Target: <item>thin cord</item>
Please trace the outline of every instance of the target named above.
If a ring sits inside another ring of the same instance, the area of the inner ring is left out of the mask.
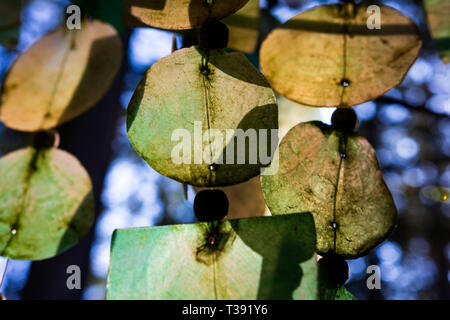
[[[173,31],[172,40],[172,47],[171,51],[172,53],[176,51],[177,49],[176,33],[174,32]]]
[[[209,110],[209,98],[207,85],[206,81],[208,80],[209,70],[208,66],[210,55],[209,48],[206,51],[206,56],[204,62],[202,59],[202,65],[201,69],[203,77],[202,79],[204,88],[205,98],[206,113],[208,130],[210,151],[210,161],[212,166],[213,157],[211,147],[210,117]],[[216,276],[216,252],[213,252],[212,257],[213,280],[214,296],[215,300],[219,299],[217,293]],[[208,22],[211,17],[211,9],[214,3],[214,0],[205,0],[205,4],[208,8]],[[209,184],[211,184],[212,176],[211,169],[210,171],[209,180]]]
[[[204,89],[206,116],[208,131],[208,144],[210,148],[210,165],[212,165],[213,159],[213,152],[211,148],[211,133],[210,131],[211,127],[210,120],[209,99],[209,94],[207,82],[209,71],[208,65],[209,57],[209,51],[207,51],[206,56],[205,63],[202,67],[203,73],[202,81]],[[212,181],[212,174],[210,169],[209,182],[210,185]]]
[[[344,24],[343,45],[343,72],[340,85],[342,86],[342,89],[340,97],[339,106],[342,106],[342,104],[346,87],[349,85],[347,77],[347,47],[348,27],[348,19],[347,12],[345,12]]]
[[[65,71],[67,62],[70,54],[72,50],[76,45],[76,39],[74,39],[74,35],[71,31],[69,34],[69,43],[66,49],[65,50],[64,55],[62,59],[54,85],[51,92],[50,97],[49,103],[48,103],[46,112],[43,119],[42,120],[41,126],[43,125],[47,118],[51,116],[51,111],[56,95],[57,91],[59,90],[59,86],[63,75]]]
[[[336,254],[337,229],[339,227],[336,220],[336,213],[337,197],[340,178],[343,160],[347,158],[346,150],[347,148],[347,136],[345,135],[339,137],[339,148],[340,158],[337,173],[336,183],[335,187],[333,203],[333,220],[331,224],[333,231],[334,240],[333,241],[333,250]]]
[[[338,167],[337,174],[335,189],[334,195],[333,212],[333,219],[332,223],[333,233],[334,238],[333,251],[336,252],[336,244],[337,230],[336,213],[336,209],[337,197],[340,174],[343,160],[343,158],[341,155]]]
[[[205,101],[206,113],[208,132],[208,144],[210,148],[210,152],[209,183],[211,186],[212,180],[213,152],[211,148],[211,126],[210,121],[209,98],[209,94],[208,87],[206,81],[210,82],[208,78],[210,70],[208,66],[210,57],[210,51],[207,47],[205,56],[202,60],[201,72],[203,76],[202,80],[204,89]],[[208,7],[208,21],[212,20],[211,19],[211,10],[215,0],[205,0],[204,4]]]
[[[0,290],[2,287],[3,283],[6,273],[8,265],[9,260],[10,259],[6,258],[5,266],[4,267],[1,278],[0,279]]]
[[[216,279],[216,252],[213,252],[212,257],[213,262],[212,266],[213,270],[213,280],[214,294],[215,300],[218,300],[217,290]]]
[[[344,27],[343,40],[343,73],[340,84],[342,87],[340,98],[339,105],[338,107],[345,106],[343,103],[344,98],[345,90],[351,83],[347,76],[347,55],[348,38],[350,34],[349,31],[349,26],[355,18],[356,14],[356,1],[348,0],[343,1],[346,3],[344,7],[345,12],[344,13],[344,22],[343,29]],[[351,7],[351,13],[349,13],[349,4]]]

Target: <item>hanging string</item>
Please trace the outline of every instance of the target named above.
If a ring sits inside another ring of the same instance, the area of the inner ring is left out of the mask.
[[[355,9],[356,1],[354,0],[345,0],[345,8],[344,22],[343,29],[344,27],[343,42],[343,70],[342,77],[340,83],[342,89],[340,98],[339,107],[344,107],[343,102],[345,90],[351,83],[347,75],[347,45],[349,33],[349,29],[348,25],[350,21],[350,19],[354,19],[356,13]],[[339,135],[339,155],[340,155],[335,186],[333,202],[333,221],[331,222],[331,226],[333,230],[333,250],[336,254],[337,230],[339,226],[336,220],[336,214],[337,198],[340,178],[343,161],[347,158],[346,147],[347,149],[347,135],[343,133]],[[350,15],[348,11],[349,9],[349,4],[352,11]]]
[[[211,19],[213,0],[208,1],[205,1],[205,5],[208,6],[208,16],[207,20],[200,30],[198,39],[201,50],[203,50],[202,61],[200,71],[203,76],[203,87],[205,88],[206,112],[209,138],[210,156],[210,163],[209,168],[210,172],[209,179],[209,184],[212,184],[212,173],[218,169],[218,165],[213,162],[213,151],[211,147],[211,123],[209,105],[209,95],[208,88],[212,86],[209,78],[211,71],[209,68],[209,62],[212,49],[220,50],[226,48],[229,40],[229,31],[226,25],[219,21]]]
[[[337,171],[336,182],[334,191],[333,206],[333,219],[330,223],[333,230],[333,250],[336,254],[337,231],[339,227],[337,220],[336,214],[337,204],[337,199],[339,187],[341,173],[344,161],[348,158],[347,152],[348,138],[348,134],[354,131],[357,126],[358,122],[358,118],[355,112],[352,108],[339,108],[334,111],[332,116],[331,121],[333,129],[337,131],[338,137],[338,144],[339,162]]]
[[[53,86],[44,116],[40,125],[41,128],[47,119],[51,117],[51,110],[61,82],[63,77],[64,72],[71,52],[76,49],[76,36],[75,38],[76,29],[71,31],[64,31],[69,32],[68,37],[68,44],[65,49],[63,57],[59,66],[58,72]],[[54,140],[53,141],[53,147],[58,148],[60,141],[60,136],[58,132],[54,130],[48,130],[43,132],[39,132],[34,135],[34,142],[36,149],[40,149],[42,143],[44,143],[45,147],[48,147],[45,135],[52,135]]]
[[[345,0],[344,10],[345,10],[344,14],[343,37],[343,71],[342,76],[340,82],[342,89],[340,97],[339,107],[343,106],[343,100],[346,88],[350,86],[351,82],[348,78],[347,73],[347,44],[349,35],[349,26],[348,26],[352,19],[354,19],[356,14],[355,8],[356,2],[355,0]],[[351,14],[348,13],[349,9],[351,10]]]
[[[217,256],[216,258],[216,254],[215,250],[212,254],[212,262],[213,276],[213,280],[214,298],[216,300],[218,300],[217,288],[216,279],[216,262]]]
[[[209,151],[210,155],[210,163],[208,168],[209,170],[209,185],[213,184],[212,183],[212,172],[216,170],[216,166],[213,163],[213,152],[211,146],[211,131],[210,133],[211,127],[210,119],[209,100],[209,89],[208,91],[210,69],[209,68],[210,51],[209,47],[206,47],[205,54],[202,58],[201,69],[200,71],[203,76],[202,79],[204,91],[205,100],[206,116],[208,132],[208,145],[210,149]],[[211,13],[214,2],[213,0],[205,0],[204,4],[208,9],[208,14],[207,23],[211,21]]]
[[[343,162],[347,157],[346,149],[347,147],[347,135],[343,134],[342,133],[339,137],[339,155],[340,155],[337,173],[335,188],[334,192],[333,205],[333,219],[331,223],[331,226],[333,230],[333,251],[336,253],[337,230],[339,226],[336,220],[336,216],[337,198],[340,178],[342,167]]]
[[[59,66],[58,73],[55,80],[50,96],[46,111],[43,118],[41,124],[41,128],[48,117],[49,119],[51,115],[51,111],[57,92],[58,92],[60,83],[67,65],[68,59],[72,50],[76,49],[76,40],[74,36],[74,31],[68,31],[70,32],[68,36],[69,37],[69,41],[68,45],[65,50],[63,57]]]
[[[177,49],[176,34],[177,33],[173,32],[172,39],[172,46],[171,51],[172,53],[176,51]]]
[[[208,87],[209,81],[208,77],[209,73],[208,62],[209,54],[209,50],[208,50],[206,55],[207,57],[203,65],[203,62],[202,65],[202,76],[203,74],[202,81],[204,90],[206,118],[207,122],[208,134],[208,144],[210,148],[209,153],[210,153],[210,157],[209,172],[210,170],[209,179],[209,183],[211,186],[212,182],[212,171],[214,171],[213,162],[213,152],[211,146],[211,131],[210,133],[211,126],[210,121],[209,98],[209,92]]]
[[[3,282],[5,277],[9,261],[8,257],[7,259],[6,257],[5,264],[5,265],[3,269],[2,274],[0,278],[0,291],[2,288]],[[2,294],[2,298],[4,297]]]
[[[208,142],[210,158],[210,163],[208,167],[209,171],[209,185],[212,185],[212,172],[216,170],[217,166],[213,162],[213,151],[211,147],[211,125],[210,121],[209,98],[209,90],[208,90],[210,83],[209,75],[210,75],[209,63],[210,57],[210,49],[207,45],[205,49],[205,54],[202,58],[200,71],[202,75],[202,81],[204,90],[205,102],[206,116],[208,132]],[[216,260],[217,258],[215,250],[211,254],[212,267],[212,271],[214,298],[216,300],[218,299],[216,279]],[[208,7],[208,12],[207,25],[211,20],[211,13],[214,2],[213,0],[205,0],[204,4]],[[214,247],[216,244],[216,239],[217,235],[214,230],[209,236],[207,240],[208,245]],[[211,227],[216,222],[209,222]],[[202,46],[201,40],[199,41],[201,48]]]

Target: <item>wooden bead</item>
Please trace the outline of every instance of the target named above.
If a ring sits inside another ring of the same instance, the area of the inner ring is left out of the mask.
[[[211,21],[203,25],[199,32],[199,44],[201,48],[205,50],[210,49],[222,49],[226,48],[228,43],[229,37],[229,31],[226,25],[219,21]]]
[[[336,129],[349,132],[353,131],[356,127],[358,122],[358,120],[357,116],[355,112],[352,108],[340,108],[335,110],[332,116],[331,120],[332,126]]]
[[[221,220],[227,215],[228,211],[229,205],[227,197],[223,191],[216,189],[211,190],[203,190],[198,193],[197,194],[194,200],[194,212],[198,220],[202,222],[209,221],[214,221]]]
[[[339,255],[331,251],[326,254],[322,256],[318,262],[329,274],[332,280],[339,286],[344,285],[349,278],[349,268],[347,262]]]

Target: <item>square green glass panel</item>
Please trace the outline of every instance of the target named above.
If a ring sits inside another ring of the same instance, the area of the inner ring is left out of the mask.
[[[354,299],[344,288],[337,289],[317,263],[315,255],[315,233],[313,217],[308,213],[231,220],[209,223],[201,223],[116,230],[113,235],[111,249],[111,261],[107,287],[107,299],[203,299],[207,300],[224,299],[236,300],[273,299]]]

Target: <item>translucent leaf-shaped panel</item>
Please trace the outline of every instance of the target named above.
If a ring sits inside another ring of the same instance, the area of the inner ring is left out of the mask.
[[[35,149],[30,147],[7,154],[0,161],[0,255],[8,258],[24,260],[40,260],[55,256],[74,246],[88,231],[94,222],[94,200],[92,192],[92,185],[88,174],[75,157],[64,151],[55,148],[41,149]]]
[[[247,3],[248,0],[211,0],[209,5],[207,0],[154,0],[150,1],[134,0],[124,0],[124,6],[123,19],[126,26],[136,27],[145,25],[162,29],[179,30],[197,28],[204,24],[209,19],[221,19],[234,13]]]
[[[274,217],[263,217],[208,223],[189,224],[160,227],[116,230],[112,239],[111,263],[107,288],[107,299],[274,299],[333,299],[337,297],[350,297],[343,289],[338,291],[336,286],[320,274],[314,255],[315,245],[315,235],[313,218],[308,212]]]
[[[301,13],[291,19],[271,32],[262,45],[260,53],[261,68],[275,90],[293,101],[317,107],[349,107],[374,99],[400,84],[407,72],[418,56],[422,43],[417,26],[407,17],[390,7],[377,5],[378,15],[381,19],[379,25],[372,24],[372,15],[377,14],[370,11],[371,2],[365,1],[357,5],[350,4],[342,5],[323,5]]]
[[[396,225],[397,211],[392,196],[386,185],[374,150],[365,138],[356,133],[344,133],[318,121],[297,124],[284,137],[279,147],[279,166],[276,174],[262,176],[262,188],[267,205],[273,215],[284,214],[305,211],[311,212],[314,217],[317,234],[317,249],[319,253],[327,253],[330,249],[347,258],[355,258],[363,255],[387,238]],[[345,152],[340,150],[344,140],[346,143]],[[337,224],[336,233],[333,228],[333,222]]]

